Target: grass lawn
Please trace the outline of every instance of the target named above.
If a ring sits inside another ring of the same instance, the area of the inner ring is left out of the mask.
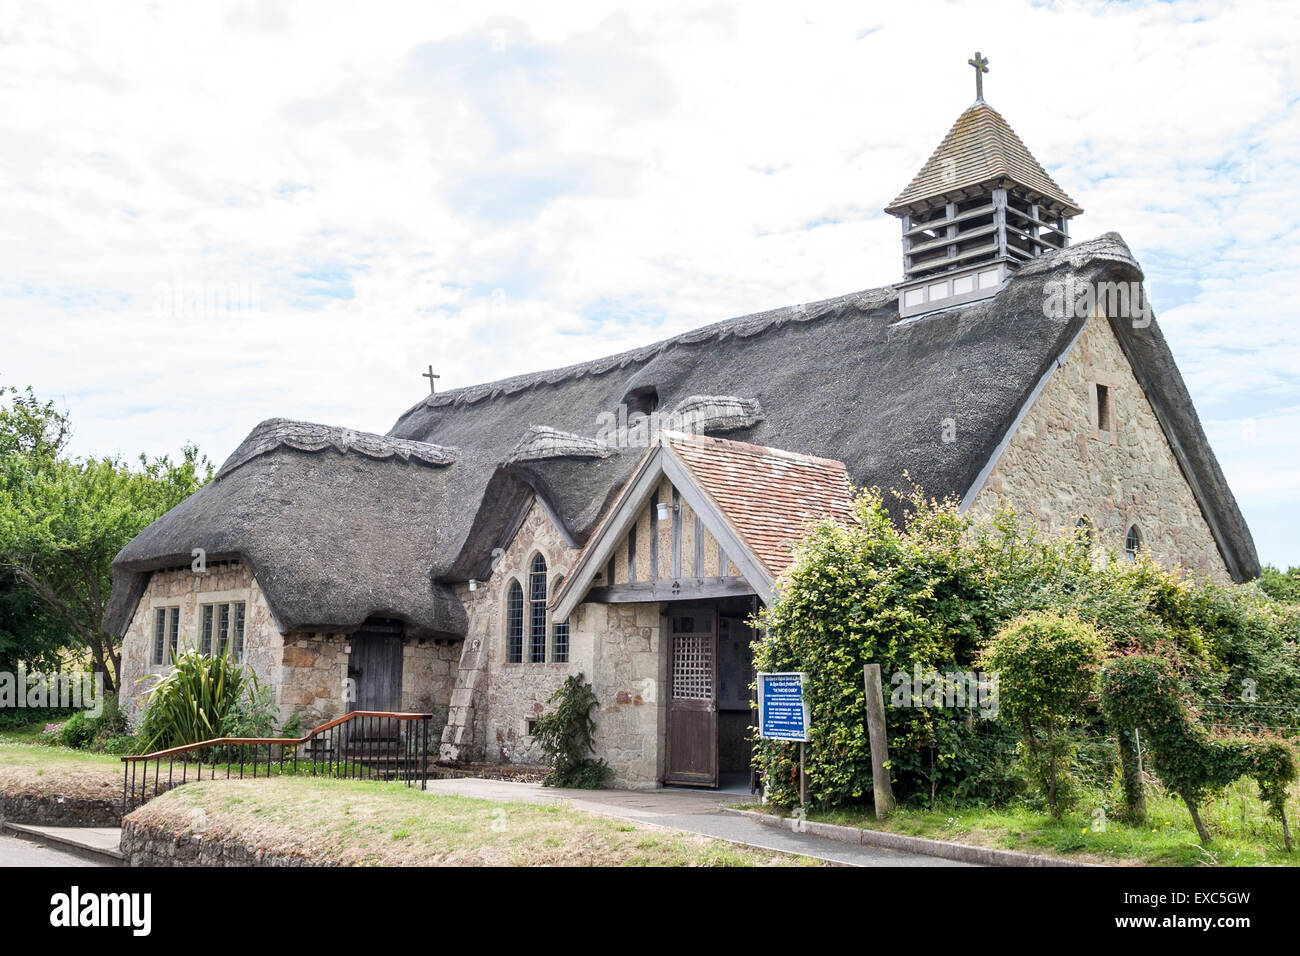
[[[1285,853],[1280,822],[1267,815],[1252,781],[1240,781],[1202,808],[1202,816],[1213,839],[1209,847],[1201,847],[1186,807],[1181,801],[1162,794],[1148,793],[1149,825],[1135,828],[1111,819],[1100,828],[1086,805],[1056,821],[1045,813],[1019,808],[992,809],[972,807],[927,810],[901,807],[888,821],[877,821],[870,805],[828,810],[809,810],[808,820],[889,831],[902,834],[1114,865],[1229,866],[1300,865],[1300,845],[1291,854]],[[1288,821],[1292,828],[1293,845],[1297,843],[1296,799],[1288,802]],[[774,808],[748,805],[744,808],[778,813]],[[1293,797],[1300,796],[1293,786]]]
[[[0,735],[0,792],[92,798],[120,798],[122,783],[122,764],[119,757],[78,751],[44,743],[33,742],[36,738],[29,734],[5,732]]]
[[[164,827],[176,833],[201,832],[208,838],[234,837],[247,846],[280,854],[300,854],[318,862],[348,865],[675,866],[764,866],[817,865],[819,861],[741,847],[705,837],[598,816],[558,806],[500,802],[423,792],[400,784],[283,777],[275,779],[192,783],[162,795],[132,813],[128,819],[141,825]]]

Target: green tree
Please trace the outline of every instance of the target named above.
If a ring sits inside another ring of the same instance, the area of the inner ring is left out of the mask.
[[[1261,571],[1259,586],[1268,595],[1275,600],[1293,604],[1300,604],[1300,567],[1290,567],[1284,572],[1271,565],[1266,565]]]
[[[36,668],[58,667],[59,652],[68,642],[68,630],[36,595],[11,573],[0,569],[0,670],[13,671],[19,663]],[[70,425],[66,415],[55,408],[53,401],[39,401],[30,387],[22,391],[10,386],[0,386],[0,470],[18,455],[30,461],[53,463],[62,451],[70,434]]]
[[[1105,641],[1093,626],[1074,617],[1039,611],[1021,618],[996,633],[981,656],[981,666],[999,675],[999,709],[1011,723],[1019,727],[1024,746],[1032,759],[1031,766],[1043,773],[1049,810],[1053,816],[1060,816],[1063,801],[1059,800],[1061,771],[1068,768],[1069,750],[1067,732],[1072,725],[1082,722],[1093,688],[1095,672],[1105,653]]]
[[[180,460],[141,457],[134,469],[119,458],[69,459],[59,457],[69,433],[67,418],[33,396],[30,388],[23,392],[9,387],[0,424],[0,556],[0,575],[18,583],[43,603],[47,615],[68,629],[69,645],[88,652],[96,670],[103,673],[107,690],[116,690],[120,657],[114,638],[102,626],[111,593],[111,564],[117,552],[147,525],[198,489],[212,474],[211,464],[192,446],[185,446]],[[39,646],[33,634],[25,631],[18,639]]]

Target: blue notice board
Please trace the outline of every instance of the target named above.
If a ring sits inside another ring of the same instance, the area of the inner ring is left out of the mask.
[[[810,721],[809,705],[805,693],[807,674],[802,672],[757,673],[760,737],[771,739],[804,742],[809,740],[808,733]]]

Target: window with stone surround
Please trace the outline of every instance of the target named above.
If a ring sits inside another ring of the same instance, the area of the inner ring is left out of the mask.
[[[1095,411],[1097,427],[1100,432],[1109,432],[1113,430],[1113,421],[1111,393],[1108,385],[1097,383],[1095,387]]]
[[[213,654],[214,647],[218,655],[228,654],[238,663],[242,663],[244,654],[245,602],[231,602],[220,604],[206,604],[201,606],[200,649],[204,655]]]
[[[567,663],[569,658],[569,622],[566,620],[552,625],[552,661],[556,663]]]
[[[507,598],[506,628],[507,634],[507,663],[521,663],[523,650],[523,630],[524,602],[522,588],[518,581],[512,581],[508,589]]]
[[[529,659],[530,663],[544,663],[546,658],[546,633],[547,565],[544,557],[539,553],[534,558],[531,566],[529,587],[530,623]]]
[[[153,663],[157,665],[167,665],[170,660],[170,655],[177,652],[179,645],[179,621],[180,607],[157,608],[155,612],[155,625]]]
[[[1124,547],[1126,558],[1130,561],[1134,561],[1142,547],[1142,537],[1138,526],[1135,524],[1130,526],[1126,534]]]

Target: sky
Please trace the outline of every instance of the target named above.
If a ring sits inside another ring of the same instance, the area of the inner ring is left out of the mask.
[[[881,209],[909,181],[975,93],[969,59],[977,49],[991,60],[984,93],[1085,213],[1071,224],[1075,240],[1118,230],[1143,266],[1151,301],[1265,563],[1300,565],[1300,112],[1300,4],[1204,2],[614,3],[31,3],[0,0],[0,383],[30,386],[72,414],[72,455],[171,455],[192,441],[219,464],[258,421],[279,415],[382,433],[427,392],[431,364],[441,390],[595,358],[732,316],[888,284],[901,278],[899,225]]]

